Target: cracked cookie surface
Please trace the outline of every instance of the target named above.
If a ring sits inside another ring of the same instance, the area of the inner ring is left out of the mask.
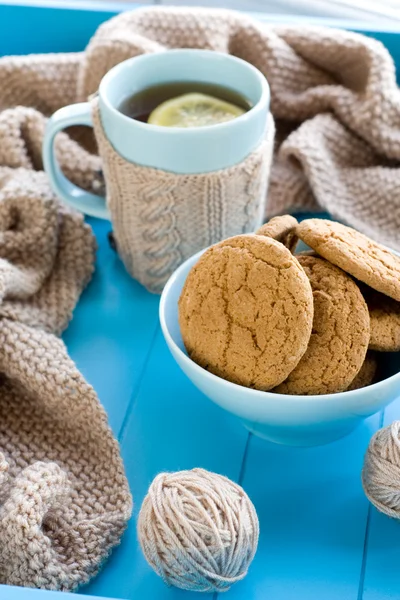
[[[293,253],[296,247],[298,240],[298,238],[295,232],[298,222],[295,217],[288,215],[281,215],[283,216],[278,216],[271,219],[256,231],[256,235],[270,237],[282,243]]]
[[[356,278],[378,291],[400,302],[400,258],[381,245],[355,230],[339,223],[321,219],[308,219],[301,222],[296,229],[298,237],[322,256]]]
[[[383,352],[395,352],[400,351],[400,302],[396,301],[391,298],[372,289],[364,286],[361,290],[367,303],[370,315],[370,323],[371,333],[369,347],[372,350]]]
[[[217,375],[234,383],[261,390],[268,390],[282,382],[295,367],[306,350],[311,333],[313,314],[312,290],[308,278],[297,260],[286,247],[271,238],[254,235],[240,235],[223,241],[207,250],[191,270],[186,280],[179,302],[179,320],[183,341],[190,357],[202,367]]]
[[[309,278],[313,292],[314,304],[314,317],[312,333],[307,350],[297,366],[283,383],[273,390],[275,393],[288,394],[328,394],[346,390],[360,370],[365,358],[369,341],[370,330],[368,309],[360,290],[353,280],[340,269],[322,258],[306,255],[299,255],[298,260]]]
[[[365,359],[363,364],[359,372],[346,391],[349,391],[365,387],[372,384],[374,382],[375,376],[377,371],[378,363],[376,356],[373,352],[368,352]]]

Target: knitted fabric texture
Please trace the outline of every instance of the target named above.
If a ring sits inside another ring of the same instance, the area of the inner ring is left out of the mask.
[[[327,210],[334,216],[379,241],[400,250],[400,204],[397,197],[400,186],[400,95],[396,84],[394,63],[384,46],[378,41],[351,32],[319,27],[270,26],[233,11],[168,7],[151,7],[121,14],[101,25],[83,53],[0,58],[0,109],[11,108],[6,117],[7,123],[14,122],[14,130],[22,145],[26,131],[34,133],[33,147],[40,145],[44,117],[63,105],[84,100],[97,91],[100,80],[109,69],[121,61],[145,52],[157,52],[176,47],[204,48],[233,54],[252,63],[266,75],[271,89],[271,109],[277,124],[277,142],[266,207],[266,216],[297,210]],[[83,149],[93,149],[93,139],[81,135],[83,130],[73,132],[73,140],[62,134],[58,136],[57,153],[64,172],[76,183],[90,190],[98,189],[100,160]],[[4,150],[2,128],[0,124],[0,157],[12,163],[12,154]],[[26,150],[25,163],[31,163],[30,150]],[[38,156],[35,168],[41,168],[41,160]],[[17,104],[32,108],[14,109]],[[84,142],[82,147],[77,146],[76,140]]]
[[[41,170],[41,142],[45,117],[31,107],[5,108],[0,114],[0,486],[0,584],[18,585],[59,590],[72,590],[89,580],[96,572],[114,545],[118,543],[131,512],[131,499],[118,446],[107,424],[107,418],[92,387],[87,384],[69,357],[62,341],[57,337],[67,325],[80,294],[93,273],[95,242],[90,228],[84,224],[82,216],[61,206],[51,191],[45,174]],[[26,60],[13,59],[15,90],[11,84],[0,86],[0,105],[4,107],[18,87],[25,103],[36,97],[41,110],[51,111],[69,96],[67,81],[72,72],[73,59],[40,58],[41,69],[21,69],[27,80],[19,79],[18,67]],[[89,175],[99,162],[64,134],[59,140],[60,157],[67,172],[83,185],[89,185],[96,175]],[[56,77],[65,74],[65,90],[57,88]],[[45,70],[53,59],[61,69]],[[85,169],[79,168],[79,157],[85,157]],[[54,78],[54,89],[45,78],[46,74]],[[46,89],[47,104],[40,94]],[[1,76],[4,82],[4,61]]]
[[[400,94],[396,83],[394,62],[381,42],[351,32],[319,27],[273,26],[257,22],[242,14],[221,10],[155,7],[122,14],[103,24],[90,42],[82,58],[77,81],[77,100],[83,100],[97,89],[102,77],[115,63],[144,52],[157,52],[176,47],[204,48],[230,53],[252,63],[266,75],[271,89],[271,109],[277,125],[277,145],[266,208],[266,216],[298,210],[324,210],[382,243],[400,251],[400,204],[398,200],[400,185]]]
[[[274,136],[274,120],[269,116],[266,138],[255,151],[239,164],[221,171],[196,175],[180,175],[165,171],[141,166],[128,162],[115,151],[105,136],[96,99],[93,103],[93,124],[107,184],[107,196],[118,251],[128,271],[150,291],[159,293],[175,269],[185,260],[200,250],[233,235],[252,232],[262,223],[265,206],[267,183],[271,165]]]

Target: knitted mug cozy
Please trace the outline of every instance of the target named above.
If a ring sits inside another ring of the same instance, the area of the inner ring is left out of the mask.
[[[262,222],[265,210],[266,193],[272,157],[274,137],[274,121],[269,114],[266,136],[262,143],[240,163],[229,168],[205,174],[176,174],[131,163],[118,154],[105,136],[98,107],[98,102],[95,98],[92,102],[93,124],[106,182],[107,203],[111,213],[117,248],[128,272],[151,292],[160,293],[171,274],[182,262],[200,250],[233,235],[253,232]]]
[[[271,89],[271,108],[277,127],[274,159],[271,171],[265,218],[294,211],[320,211],[327,212],[379,242],[400,252],[400,205],[397,192],[400,187],[400,99],[393,60],[385,47],[378,40],[348,31],[303,25],[273,25],[258,21],[244,14],[226,10],[186,7],[154,6],[121,13],[99,26],[84,52],[58,54],[0,57],[0,120],[4,119],[20,138],[18,150],[10,151],[7,131],[0,125],[0,165],[41,169],[40,147],[45,118],[64,105],[84,101],[98,90],[101,79],[116,64],[143,53],[164,51],[175,48],[196,48],[227,52],[252,64],[266,76]],[[97,171],[101,163],[91,143],[71,131],[56,135],[56,155],[65,176],[77,185],[91,192],[98,191]],[[19,159],[27,130],[30,138],[30,146]]]

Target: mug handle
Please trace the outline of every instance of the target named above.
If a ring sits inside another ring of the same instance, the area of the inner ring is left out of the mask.
[[[110,214],[106,204],[105,198],[85,191],[74,184],[64,176],[56,159],[54,149],[54,139],[56,134],[60,131],[68,127],[78,125],[84,125],[93,127],[91,112],[91,106],[89,102],[75,104],[61,108],[50,117],[47,123],[45,131],[42,149],[42,156],[44,169],[48,176],[52,187],[57,194],[66,203],[88,215],[107,220],[111,220]]]

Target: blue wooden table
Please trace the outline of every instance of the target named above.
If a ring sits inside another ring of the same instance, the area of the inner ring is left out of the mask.
[[[135,503],[134,515],[126,534],[99,576],[80,593],[89,596],[131,600],[189,600],[198,596],[165,586],[146,564],[137,544],[135,523],[140,504],[153,477],[160,471],[201,467],[224,474],[243,485],[255,504],[260,520],[261,533],[259,549],[248,576],[228,593],[229,600],[365,600],[400,599],[400,524],[381,515],[369,505],[362,491],[360,476],[364,454],[371,436],[380,426],[400,417],[400,401],[370,419],[352,435],[336,443],[321,448],[299,449],[276,446],[253,437],[233,418],[203,397],[181,373],[169,354],[158,325],[158,297],[152,296],[127,276],[119,260],[107,244],[108,223],[91,220],[99,245],[95,276],[76,309],[74,318],[64,338],[71,355],[86,378],[95,388],[108,414],[113,431],[119,440]],[[0,4],[0,54],[82,49],[100,22],[112,16],[116,9],[105,6],[71,10],[64,8],[39,8],[30,2],[28,7]],[[66,600],[69,595],[4,587],[0,586],[0,600]],[[397,31],[367,31],[386,44],[400,66],[400,37]],[[206,600],[216,600],[217,596],[203,595]],[[355,24],[346,24],[354,29],[361,29]]]

